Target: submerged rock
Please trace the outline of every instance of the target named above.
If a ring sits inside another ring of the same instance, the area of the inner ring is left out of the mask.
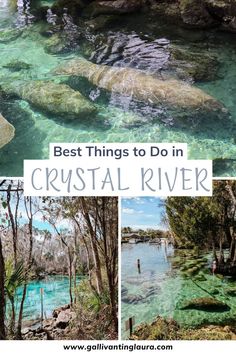
[[[50,38],[45,41],[45,45],[44,47],[46,52],[50,54],[61,54],[66,53],[71,50],[70,44],[68,44],[68,43],[65,37],[64,37],[59,33],[54,33]]]
[[[187,25],[191,27],[202,28],[206,28],[214,26],[217,23],[209,13],[205,5],[205,4],[204,0],[180,0],[179,6],[182,19],[184,24]]]
[[[85,25],[88,26],[89,29],[93,31],[98,31],[113,25],[117,23],[120,19],[119,16],[113,15],[100,15],[96,17],[85,22]]]
[[[212,55],[203,53],[199,51],[193,51],[189,48],[183,48],[173,45],[170,48],[170,52],[171,54],[169,66],[177,70],[177,75],[181,78],[187,79],[189,78],[195,81],[207,81],[214,80],[217,76],[217,72],[219,67],[219,63],[216,57]]]
[[[140,9],[142,5],[142,0],[117,0],[113,1],[109,0],[111,1],[93,1],[85,10],[83,14],[84,16],[89,17],[94,17],[101,14],[123,14],[132,13]]]
[[[219,0],[184,0],[174,1],[170,3],[166,0],[152,4],[151,7],[153,15],[164,16],[165,20],[169,20],[185,27],[196,29],[204,29],[214,27],[218,28],[220,30],[232,32],[236,32],[236,5],[235,0],[229,0],[225,1]]]
[[[209,297],[205,297],[203,298],[199,298],[193,299],[187,302],[187,303],[180,307],[181,310],[194,310],[212,312],[220,312],[229,311],[230,309],[230,307],[226,304],[225,303],[213,298]]]
[[[99,87],[107,90],[113,93],[117,93],[145,103],[153,105],[164,106],[171,109],[180,110],[187,116],[188,110],[200,116],[212,113],[220,117],[224,116],[228,113],[225,107],[215,99],[200,89],[190,85],[182,81],[173,79],[165,80],[158,79],[139,70],[131,68],[126,68],[114,67],[106,65],[97,65],[81,58],[68,61],[65,65],[60,66],[54,71],[58,74],[65,75],[73,75],[85,77],[93,84]]]
[[[51,6],[52,11],[58,15],[60,15],[64,14],[66,8],[69,14],[74,17],[78,17],[81,13],[81,12],[89,1],[87,0],[58,0]]]
[[[5,145],[9,143],[13,138],[15,134],[15,129],[0,113],[0,148],[1,148]]]
[[[22,33],[23,32],[17,29],[7,29],[5,30],[0,30],[0,43],[7,43],[17,39]]]
[[[15,82],[12,84],[6,85],[2,88],[6,94],[10,94],[15,95],[44,110],[50,113],[58,115],[62,115],[66,118],[84,117],[97,111],[95,105],[88,100],[79,92],[72,89],[67,85],[63,84],[58,84],[53,82],[45,81],[33,81],[23,82],[19,82]]]

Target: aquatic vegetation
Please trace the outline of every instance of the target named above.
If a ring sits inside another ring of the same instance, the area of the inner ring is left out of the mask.
[[[9,143],[13,138],[15,134],[15,130],[13,126],[0,114],[0,148],[1,148],[5,145]]]
[[[227,326],[222,326],[210,325],[195,329],[181,329],[176,321],[169,319],[165,319],[159,316],[158,315],[157,319],[150,324],[143,324],[137,327],[134,332],[130,339],[137,340],[235,340],[236,338],[235,331],[233,327]]]
[[[14,71],[27,70],[31,68],[33,66],[27,62],[14,60],[10,62],[5,64],[4,66],[3,64],[3,67],[9,69],[10,71]]]

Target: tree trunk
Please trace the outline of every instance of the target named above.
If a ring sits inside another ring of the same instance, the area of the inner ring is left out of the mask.
[[[235,241],[234,228],[232,227],[230,227],[231,242],[230,246],[229,253],[227,261],[227,263],[233,262],[232,261],[234,257],[235,251]]]
[[[99,295],[102,294],[103,290],[103,286],[101,270],[101,266],[100,261],[99,254],[96,242],[96,236],[92,225],[91,222],[86,203],[84,197],[81,197],[83,212],[84,217],[86,221],[89,230],[91,245],[94,262],[96,279],[97,291]]]
[[[16,318],[15,311],[15,305],[14,298],[13,296],[10,300],[11,306],[11,315],[10,326],[9,331],[11,336],[13,337],[15,334],[15,322]]]
[[[22,297],[20,307],[17,326],[16,339],[21,340],[22,338],[21,332],[22,328],[23,312],[24,308],[24,304],[26,296],[27,287],[28,275],[31,268],[32,263],[32,259],[33,239],[33,225],[32,204],[32,199],[33,198],[29,197],[29,206],[27,206],[27,201],[26,199],[24,200],[25,208],[29,222],[28,221],[29,237],[29,244],[28,257],[25,274],[25,280]]]
[[[73,304],[73,300],[72,283],[72,260],[71,253],[69,247],[68,248],[68,265],[69,281],[69,289],[70,303],[71,307]]]
[[[224,256],[223,247],[222,234],[220,234],[220,239],[219,243],[220,247],[219,254],[220,252],[219,257],[219,264],[224,264]]]
[[[4,290],[5,272],[5,266],[3,254],[2,250],[2,246],[1,237],[0,238],[0,340],[2,340],[6,339],[5,324],[5,294]]]
[[[23,316],[24,304],[26,296],[27,287],[27,283],[24,284],[23,292],[21,300],[20,308],[19,312],[17,328],[16,335],[16,339],[18,340],[22,340],[22,333],[21,335],[22,324]]]
[[[7,205],[10,222],[12,230],[13,248],[14,262],[14,266],[16,269],[17,261],[17,249],[18,233],[18,229],[17,220],[18,214],[19,198],[19,194],[17,191],[17,198],[15,208],[15,212],[13,216],[13,214],[11,206],[11,189],[12,185],[10,183],[7,189]]]
[[[116,306],[116,288],[115,284],[116,272],[117,250],[117,246],[116,242],[119,240],[115,240],[115,245],[114,242],[112,232],[115,228],[116,235],[118,232],[118,227],[115,226],[113,222],[106,213],[108,201],[106,197],[102,197],[102,217],[100,217],[103,238],[104,250],[104,254],[106,270],[108,282],[110,300],[111,308],[111,314],[114,325],[115,332],[118,332],[118,322]],[[109,223],[109,228],[110,238],[107,233],[107,223]]]

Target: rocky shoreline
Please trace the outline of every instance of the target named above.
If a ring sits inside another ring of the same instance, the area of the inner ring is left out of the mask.
[[[46,319],[41,323],[40,319],[36,320],[28,321],[25,322],[22,332],[22,336],[24,340],[48,340],[61,339],[65,339],[70,332],[71,328],[70,328],[76,318],[76,314],[69,304],[55,309],[52,314],[51,318]]]

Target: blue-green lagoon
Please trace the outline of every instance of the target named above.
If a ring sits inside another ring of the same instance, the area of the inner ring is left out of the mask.
[[[48,318],[52,316],[53,310],[59,307],[70,303],[69,290],[69,277],[67,276],[53,275],[55,276],[48,276],[44,279],[40,280],[35,280],[28,283],[27,289],[26,300],[25,298],[24,307],[23,320],[37,320],[41,318],[41,289],[43,289],[43,310],[44,318]],[[22,295],[22,288],[19,288],[17,292],[17,309],[19,308],[20,302]],[[79,277],[76,284],[79,284],[80,279]]]

